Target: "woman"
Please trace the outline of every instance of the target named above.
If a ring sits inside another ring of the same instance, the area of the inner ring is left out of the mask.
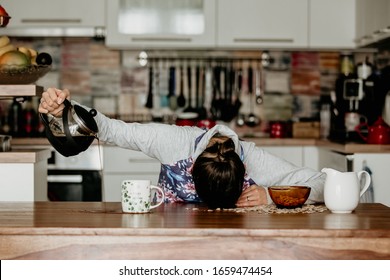
[[[271,203],[266,187],[274,185],[306,185],[313,188],[307,203],[323,202],[323,189],[325,174],[306,168],[298,167],[284,160],[267,153],[253,143],[239,140],[238,135],[225,125],[217,125],[208,131],[195,127],[170,125],[153,123],[146,124],[132,123],[126,123],[120,120],[111,119],[98,112],[95,118],[98,125],[99,131],[98,136],[101,141],[129,149],[140,151],[151,157],[158,159],[162,165],[158,184],[165,190],[166,202],[204,202],[211,208],[251,207]],[[39,107],[39,113],[49,113],[57,117],[61,116],[63,108],[63,99],[70,99],[70,91],[50,88],[43,93]]]

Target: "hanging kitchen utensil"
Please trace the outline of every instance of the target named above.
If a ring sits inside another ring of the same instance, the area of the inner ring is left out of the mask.
[[[145,106],[145,107],[150,109],[153,108],[153,73],[153,68],[151,65],[149,68],[149,74],[148,89],[147,100]]]
[[[187,79],[188,97],[188,106],[182,111],[185,112],[192,112],[197,113],[196,108],[195,109],[192,105],[193,100],[192,99],[192,68],[190,64],[187,68]]]
[[[173,66],[172,65],[169,69],[168,91],[169,105],[170,109],[174,112],[177,108],[177,100],[175,91],[176,89],[176,78],[175,76],[176,72],[176,68]]]
[[[221,76],[221,67],[219,66],[215,66],[213,70],[212,86],[213,98],[212,96],[211,108],[210,110],[212,115],[215,120],[219,120],[221,117],[221,110],[223,105],[223,101],[221,102],[220,92]]]
[[[242,87],[242,82],[243,76],[241,65],[235,73],[235,95],[236,93],[235,107],[238,113],[237,114],[236,125],[240,127],[244,125],[245,124],[245,120],[244,115],[240,113],[240,109],[242,105],[242,103],[240,99]]]
[[[186,100],[184,94],[184,71],[183,66],[180,66],[180,91],[179,95],[177,99],[177,105],[180,107],[184,107],[186,103]]]
[[[96,137],[98,130],[97,125],[93,117],[97,116],[97,112],[94,108],[89,111],[78,105],[72,105],[66,98],[63,103],[64,107],[62,115],[62,118],[56,118],[51,115],[39,114],[45,127],[46,135],[52,146],[61,154],[66,157],[73,156],[85,151],[91,144]]]
[[[198,110],[200,106],[199,99],[199,92],[200,74],[200,68],[198,64],[195,68],[195,108]]]
[[[166,60],[161,60],[161,62],[158,69],[159,69],[157,78],[158,86],[158,92],[159,100],[158,104],[161,105],[157,108],[164,108],[169,107],[169,81],[170,71],[169,62],[166,58]]]
[[[224,110],[223,119],[225,122],[229,122],[233,120],[237,115],[238,113],[238,109],[236,109],[235,102],[233,102],[233,97],[235,76],[235,72],[233,67],[231,63],[230,63],[226,69],[225,72],[226,73],[225,78],[225,106]]]
[[[205,66],[204,73],[205,71],[204,78],[204,99],[203,103],[206,110],[207,117],[210,117],[211,112],[212,94],[213,88],[212,81],[213,73],[212,75],[213,70],[210,64],[208,64]]]
[[[255,88],[256,104],[260,105],[263,103],[262,88],[262,74],[261,67],[259,64],[257,68],[256,66],[255,81]]]
[[[202,65],[202,67],[199,67],[199,79],[197,83],[198,97],[197,97],[199,101],[197,109],[199,117],[200,120],[205,119],[208,117],[207,111],[204,105],[205,99],[205,78],[206,72],[205,74],[205,69]]]
[[[245,120],[245,124],[250,127],[253,127],[259,124],[259,119],[254,113],[254,109],[253,90],[253,70],[252,66],[249,66],[248,71],[248,90],[249,98],[250,112]]]

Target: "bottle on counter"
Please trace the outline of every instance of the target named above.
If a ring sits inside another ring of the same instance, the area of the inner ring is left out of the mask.
[[[33,98],[29,97],[27,99],[26,97],[25,105],[22,111],[22,125],[20,129],[20,136],[25,137],[33,137],[37,136],[38,122],[38,116],[33,104],[32,99]]]
[[[320,115],[320,135],[322,139],[326,139],[329,137],[331,120],[331,113],[330,104],[324,104],[321,106]]]
[[[15,97],[9,108],[8,115],[9,134],[13,136],[20,136],[22,125],[22,106],[20,102],[19,103],[19,98]]]

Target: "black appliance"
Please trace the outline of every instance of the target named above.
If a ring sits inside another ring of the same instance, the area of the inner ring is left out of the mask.
[[[352,54],[342,55],[341,62],[341,72],[335,84],[335,90],[331,95],[331,124],[329,138],[334,141],[341,142],[361,142],[363,141],[354,128],[361,123],[373,124],[382,113],[385,94],[383,84],[387,83],[382,76],[367,60],[354,66]]]
[[[48,161],[48,173],[47,177],[48,185],[48,199],[51,201],[102,201],[102,172],[99,147],[98,145],[91,145],[86,151],[75,156],[69,157],[62,156],[57,150],[52,150],[52,156]]]

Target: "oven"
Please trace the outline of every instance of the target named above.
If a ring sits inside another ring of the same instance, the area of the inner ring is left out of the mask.
[[[75,156],[69,157],[65,157],[63,156],[53,149],[51,158],[48,161],[48,173],[47,177],[48,187],[48,197],[49,201],[102,201],[102,169],[101,152],[99,149],[99,145],[91,145],[87,150]]]

